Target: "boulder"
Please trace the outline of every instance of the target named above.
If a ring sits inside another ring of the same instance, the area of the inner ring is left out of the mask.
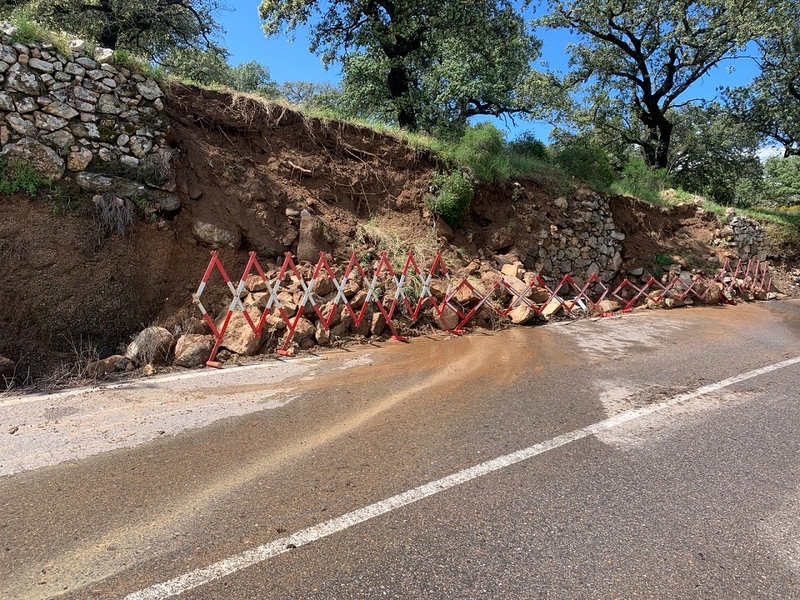
[[[386,325],[386,320],[383,314],[379,310],[372,315],[370,330],[372,335],[379,336],[384,332]]]
[[[544,319],[548,320],[557,314],[563,307],[561,303],[554,297],[542,310],[541,315]]]
[[[222,341],[221,345],[236,354],[244,356],[251,356],[258,353],[262,345],[266,330],[262,330],[261,335],[255,335],[250,325],[242,312],[237,311],[232,315]],[[260,318],[260,313],[257,307],[253,306],[249,306],[246,310],[252,321],[257,324]],[[220,328],[225,318],[225,312],[219,316],[216,326]]]
[[[622,309],[622,304],[615,300],[609,299],[605,299],[595,305],[596,312],[604,314],[609,313],[613,313],[618,311]]]
[[[536,313],[524,303],[521,303],[513,309],[508,315],[512,323],[518,325],[522,325],[528,323],[536,318]]]
[[[89,378],[96,379],[101,378],[116,371],[122,371],[124,368],[125,360],[125,356],[121,355],[114,355],[107,358],[89,363],[86,368],[86,374]]]
[[[65,161],[52,149],[31,138],[25,138],[14,144],[7,144],[0,152],[0,157],[12,160],[18,160],[30,163],[41,177],[54,181],[62,179],[65,169]]]
[[[461,319],[455,311],[448,306],[443,306],[441,313],[433,308],[432,311],[435,324],[439,328],[447,331],[455,329],[459,324]]]
[[[320,252],[330,252],[332,248],[330,243],[325,239],[323,222],[318,218],[305,212],[300,219],[299,235],[296,255],[299,262],[305,261],[316,264],[319,259]]]
[[[14,376],[16,369],[15,363],[11,360],[3,356],[0,356],[0,382],[2,384],[4,379],[10,380]]]
[[[220,225],[199,221],[195,221],[192,226],[192,232],[197,240],[214,248],[225,247],[231,248],[235,250],[239,248],[241,244],[241,236],[240,231],[227,228]]]
[[[139,333],[135,339],[131,342],[126,350],[124,357],[128,359],[138,366],[150,364],[165,364],[172,350],[175,340],[171,333],[165,328],[156,326],[151,326]]]
[[[190,368],[204,365],[208,360],[215,341],[214,337],[210,335],[186,334],[179,337],[175,347],[175,365],[183,367]]]

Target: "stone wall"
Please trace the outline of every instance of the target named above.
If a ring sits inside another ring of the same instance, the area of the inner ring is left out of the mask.
[[[113,53],[106,49],[95,49],[90,57],[86,42],[73,40],[66,55],[50,43],[11,43],[17,28],[7,23],[0,24],[0,156],[31,161],[42,175],[54,181],[84,171],[102,171],[104,163],[112,170],[136,173],[147,158],[162,151],[167,125],[163,113],[163,92],[155,80],[113,64]]]
[[[727,223],[714,232],[713,244],[718,246],[723,245],[736,252],[739,258],[744,260],[755,259],[762,261],[766,260],[768,253],[768,246],[765,232],[761,224],[750,218],[738,215],[732,211],[727,214]]]
[[[581,190],[574,199],[557,198],[553,203],[560,209],[567,226],[561,227],[542,219],[538,230],[532,231],[538,244],[528,254],[524,263],[535,271],[548,275],[559,275],[571,273],[587,279],[596,273],[602,281],[611,281],[622,266],[622,245],[625,235],[616,229],[609,205],[609,197],[589,190]]]

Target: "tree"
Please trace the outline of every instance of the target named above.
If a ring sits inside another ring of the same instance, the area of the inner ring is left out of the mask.
[[[213,38],[223,32],[214,15],[223,7],[215,0],[30,0],[24,4],[42,24],[55,29],[62,29],[95,41],[101,46],[113,49],[122,48],[155,60],[176,48],[207,48],[213,45]]]
[[[795,205],[800,203],[800,155],[794,155],[784,158],[774,157],[767,159],[764,164],[765,183],[770,194],[777,203]]]
[[[515,10],[510,0],[333,0],[262,0],[258,9],[266,35],[293,31],[296,27],[311,22],[311,50],[321,54],[325,65],[342,60],[344,74],[343,103],[352,113],[389,120],[409,129],[427,129],[451,122],[463,123],[471,116],[481,114],[502,115],[526,113],[531,110],[535,78],[531,78],[531,63],[538,55],[540,44],[528,31],[524,20]]]
[[[169,73],[201,85],[221,85],[242,92],[256,93],[269,98],[276,98],[280,96],[277,84],[271,77],[268,68],[253,60],[233,67],[227,61],[227,50],[216,46],[203,50],[190,48],[173,50],[163,58],[164,66]]]
[[[730,205],[737,203],[737,190],[742,182],[760,180],[762,167],[758,157],[759,141],[755,129],[737,120],[719,103],[713,102],[706,105],[688,105],[668,116],[674,124],[673,143],[670,155],[669,168],[673,183],[688,191],[703,195],[721,204]]]
[[[777,3],[778,7],[771,14],[771,26],[767,34],[758,41],[760,53],[759,62],[761,71],[750,86],[726,90],[729,109],[743,122],[755,124],[765,143],[778,143],[784,148],[784,157],[795,155],[800,156],[800,28],[800,8],[794,3]]]
[[[285,82],[279,86],[279,93],[290,102],[309,110],[315,110],[319,109],[337,112],[339,109],[341,94],[341,90],[328,83],[320,83],[300,81]]]
[[[588,85],[588,104],[598,126],[613,127],[623,142],[641,147],[648,166],[668,168],[674,127],[669,112],[683,105],[679,101],[694,84],[724,59],[732,57],[746,42],[754,37],[762,9],[761,4],[739,0],[677,0],[669,2],[658,0],[549,0],[550,13],[539,19],[539,23],[552,28],[567,28],[579,35],[581,41],[572,47],[571,63],[576,69],[572,75],[573,83]]]

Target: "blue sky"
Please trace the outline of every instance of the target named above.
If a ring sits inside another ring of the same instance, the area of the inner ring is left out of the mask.
[[[306,31],[300,30],[295,32],[293,41],[281,36],[267,39],[261,28],[258,16],[259,0],[228,0],[227,5],[231,10],[219,13],[219,20],[226,32],[222,41],[231,53],[230,60],[233,65],[254,60],[264,64],[277,82],[296,81],[329,82],[336,85],[340,78],[340,72],[336,65],[327,70],[323,68],[320,58],[308,51],[309,38]],[[735,70],[729,73],[730,61],[716,68],[705,78],[695,84],[686,98],[713,98],[719,86],[744,85],[754,77],[756,68],[752,60],[736,60]],[[574,39],[565,31],[538,30],[536,34],[543,42],[542,57],[553,70],[567,70],[566,46]],[[511,139],[523,131],[532,130],[539,139],[546,141],[551,125],[544,123],[531,123],[517,120],[515,127],[498,122],[498,126],[505,130]],[[530,18],[535,17],[531,11]]]

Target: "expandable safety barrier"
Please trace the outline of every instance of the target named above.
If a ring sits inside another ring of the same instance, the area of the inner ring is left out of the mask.
[[[383,252],[372,270],[365,270],[354,251],[344,270],[332,268],[324,252],[313,267],[298,268],[290,252],[286,253],[280,269],[272,276],[267,276],[253,251],[237,286],[231,281],[220,260],[217,252],[213,250],[207,269],[193,299],[216,339],[208,364],[218,366],[215,360],[233,315],[240,311],[255,335],[260,336],[270,315],[281,318],[286,330],[277,352],[282,355],[291,355],[291,345],[301,319],[313,311],[324,329],[329,332],[338,310],[347,310],[356,328],[361,326],[371,305],[383,317],[393,339],[404,341],[394,322],[402,311],[413,325],[429,307],[439,322],[448,332],[461,334],[480,311],[491,311],[501,317],[507,317],[522,306],[534,315],[543,316],[562,309],[568,315],[596,313],[605,316],[629,311],[642,301],[707,301],[714,288],[714,302],[733,303],[735,294],[768,292],[773,281],[767,261],[727,261],[712,279],[683,273],[664,283],[652,276],[646,282],[637,284],[626,278],[614,288],[610,287],[595,274],[584,282],[568,274],[559,280],[549,280],[537,275],[524,282],[516,278],[499,277],[490,284],[464,278],[455,281],[439,252],[428,270],[421,269],[413,254],[409,252],[401,270],[396,270]],[[215,268],[219,272],[232,297],[227,313],[215,322],[202,303],[201,298]],[[254,319],[241,300],[252,277],[268,295],[258,319]],[[322,278],[329,279],[333,286],[326,301],[315,293]],[[279,296],[290,288],[302,296],[295,307]],[[613,300],[614,312],[604,313],[596,308],[605,300]]]

